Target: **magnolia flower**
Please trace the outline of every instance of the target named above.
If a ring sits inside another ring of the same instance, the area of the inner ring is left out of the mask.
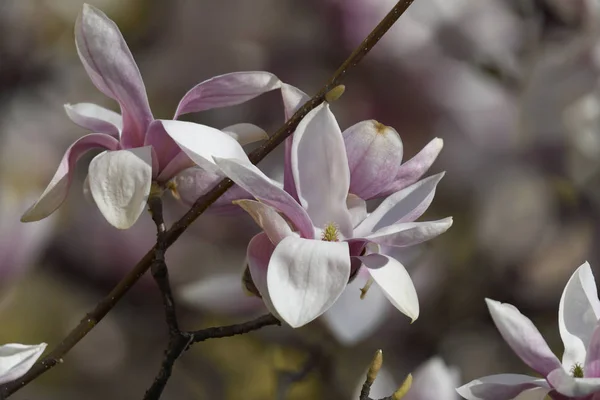
[[[98,148],[106,150],[91,161],[86,182],[93,199],[108,222],[118,228],[125,229],[133,225],[143,210],[153,181],[165,186],[173,176],[198,162],[210,173],[219,171],[213,164],[211,156],[247,158],[238,141],[249,142],[267,137],[263,130],[250,124],[239,124],[224,129],[225,133],[204,125],[172,120],[155,120],[150,109],[146,92],[139,70],[118,27],[102,11],[85,4],[76,24],[75,37],[78,54],[93,83],[101,92],[120,103],[121,115],[94,104],[84,103],[65,106],[68,117],[77,124],[94,132],[79,139],[69,147],[50,183],[39,199],[22,217],[23,222],[37,221],[53,213],[65,200],[72,178],[76,161],[88,150]],[[274,75],[264,72],[242,72],[218,76],[198,84],[185,95],[177,109],[175,118],[186,113],[239,104],[269,90],[281,87],[281,83]]]
[[[267,307],[293,327],[303,326],[324,313],[340,297],[352,275],[364,264],[376,283],[383,289],[391,303],[413,320],[418,317],[418,303],[415,289],[409,275],[401,263],[379,252],[379,245],[408,246],[424,242],[446,231],[452,224],[452,218],[429,222],[412,222],[424,212],[432,200],[432,193],[443,174],[428,178],[390,196],[371,214],[367,215],[365,202],[355,196],[348,196],[350,173],[343,139],[339,125],[325,102],[310,112],[297,127],[291,145],[289,169],[293,178],[297,200],[253,165],[236,159],[214,158],[217,164],[228,177],[260,201],[241,200],[237,203],[250,214],[264,231],[252,239],[247,250],[249,267],[253,280]]]
[[[0,346],[0,385],[17,379],[24,375],[34,364],[44,351],[47,345],[45,342],[37,345],[28,345],[18,344],[8,344]]]
[[[559,330],[565,349],[561,363],[552,352],[533,323],[512,305],[486,299],[489,311],[498,329],[511,348],[526,364],[544,378],[539,378],[515,374],[504,374],[488,376],[473,381],[457,389],[458,393],[465,398],[473,400],[484,399],[502,400],[511,399],[521,393],[530,389],[539,393],[541,400],[547,394],[554,398],[575,398],[596,399],[600,398],[600,331],[598,323],[600,316],[600,304],[593,275],[589,264],[586,262],[575,271],[569,280],[563,292],[559,306]]]

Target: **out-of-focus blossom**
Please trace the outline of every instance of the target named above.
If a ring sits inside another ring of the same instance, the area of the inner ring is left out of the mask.
[[[568,282],[561,297],[559,308],[559,330],[565,348],[561,363],[552,352],[533,323],[512,305],[486,299],[489,311],[500,333],[516,354],[531,368],[544,378],[538,378],[515,374],[504,374],[488,376],[475,380],[457,389],[463,397],[474,400],[483,399],[511,399],[526,390],[533,389],[561,398],[592,398],[596,398],[600,390],[600,330],[598,324],[600,316],[600,304],[594,279],[590,266],[587,262],[577,269]]]
[[[24,375],[33,365],[42,354],[48,344],[44,343],[36,345],[26,345],[13,343],[0,346],[0,385],[17,379]]]
[[[242,200],[238,202],[255,220],[264,231],[252,239],[248,248],[248,261],[253,280],[268,308],[294,327],[305,325],[326,311],[337,299],[344,290],[352,273],[364,264],[372,277],[383,289],[391,303],[413,320],[418,317],[418,303],[415,290],[410,277],[400,262],[379,252],[379,245],[408,246],[424,242],[446,231],[452,224],[452,218],[429,222],[412,222],[426,210],[432,199],[432,193],[443,174],[428,178],[390,196],[368,217],[365,202],[358,198],[349,198],[350,173],[342,135],[337,123],[327,104],[323,104],[313,110],[302,120],[293,136],[290,161],[286,168],[291,171],[298,201],[253,165],[230,159],[215,159],[226,175],[260,201]]]
[[[180,171],[193,165],[192,160],[214,171],[211,155],[246,158],[244,151],[236,140],[247,142],[264,138],[264,130],[249,128],[247,124],[230,127],[228,134],[207,126],[185,122],[155,120],[149,106],[145,88],[138,68],[117,26],[105,14],[91,6],[85,5],[77,22],[75,33],[78,54],[92,82],[101,92],[120,103],[121,115],[91,103],[82,103],[65,106],[67,114],[75,123],[94,132],[79,139],[67,151],[55,175],[41,197],[22,217],[23,222],[35,221],[45,218],[59,207],[67,195],[76,161],[84,153],[93,148],[101,148],[107,150],[94,158],[90,164],[88,178],[90,193],[105,218],[117,228],[126,229],[133,225],[143,210],[153,181],[164,184]],[[241,73],[215,77],[196,86],[181,101],[175,117],[187,112],[238,104],[258,95],[247,90],[265,82],[263,73]],[[267,82],[271,79],[267,73]]]

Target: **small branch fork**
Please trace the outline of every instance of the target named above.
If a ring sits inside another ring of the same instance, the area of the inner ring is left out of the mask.
[[[157,241],[154,252],[154,259],[151,264],[151,273],[161,293],[169,335],[169,340],[160,369],[151,386],[145,393],[144,400],[155,400],[159,399],[172,373],[173,367],[178,358],[193,344],[213,338],[220,338],[243,334],[271,325],[281,325],[280,321],[271,314],[266,315],[245,323],[227,326],[209,328],[196,331],[185,331],[180,329],[176,311],[175,303],[170,283],[168,270],[165,260],[165,253],[167,248],[166,229],[163,217],[163,207],[160,194],[151,195],[148,201],[149,209],[157,228]]]
[[[369,397],[372,384],[374,383],[383,363],[382,351],[378,350],[375,355],[367,373],[366,378],[360,393],[359,400],[376,400]],[[412,382],[412,376],[410,373],[399,388],[390,396],[379,399],[377,400],[399,400],[403,398],[410,389]]]
[[[17,380],[0,386],[0,399],[5,399],[62,361],[63,357],[81,340],[105,317],[151,266],[154,260],[154,248],[147,252],[137,264],[117,285],[113,290],[100,301],[92,311],[88,313],[72,331],[46,356],[35,364],[27,373]],[[317,94],[308,101],[279,129],[259,148],[249,154],[249,159],[255,164],[262,160],[288,137],[292,134],[302,119],[312,110],[325,101],[327,93],[338,86],[350,70],[355,67],[393,25],[415,0],[400,0],[339,68]],[[234,184],[230,179],[224,179],[208,192],[198,199],[187,213],[168,230],[164,234],[165,248],[173,244],[185,230],[221,196]]]

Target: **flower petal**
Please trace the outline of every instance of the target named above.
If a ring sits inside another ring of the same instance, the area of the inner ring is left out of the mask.
[[[229,135],[237,141],[240,145],[244,145],[252,143],[263,140],[267,140],[269,137],[265,130],[255,125],[248,123],[240,123],[238,124],[232,125],[222,129],[223,132]]]
[[[133,225],[145,208],[151,185],[152,177],[152,158],[151,147],[146,147],[101,153],[92,160],[89,167],[89,179],[90,189],[95,202],[103,215],[109,223],[119,229],[127,229]]]
[[[552,352],[543,338],[532,322],[528,318],[521,314],[517,308],[509,304],[496,301],[486,298],[485,300],[494,323],[504,339],[517,355],[530,367],[543,376],[547,376],[552,371],[557,368],[562,368],[559,361]]]
[[[589,263],[585,261],[573,274],[566,285],[561,297],[559,308],[559,329],[565,348],[562,362],[566,369],[570,369],[575,363],[584,364],[586,357],[586,348],[595,329],[597,322],[600,317],[600,304],[593,275]]]
[[[341,294],[346,286],[350,275],[350,259],[347,242],[330,242],[300,238],[289,236],[279,243],[272,254],[268,269],[267,280],[269,291],[273,304],[282,318],[293,327],[297,328],[310,322],[325,312],[337,299]]]
[[[437,158],[443,147],[443,140],[439,138],[434,138],[416,155],[405,163],[401,165],[393,182],[381,192],[376,197],[383,197],[403,189],[416,182],[426,173]]]
[[[522,392],[526,390],[538,387],[549,388],[548,384],[545,380],[524,375],[514,374],[499,374],[484,377],[474,380],[456,389],[461,396],[468,400],[505,400],[514,398]]]
[[[21,222],[31,222],[40,220],[52,214],[64,201],[67,195],[73,175],[76,162],[85,152],[94,148],[101,148],[111,150],[116,150],[119,145],[118,141],[113,137],[105,134],[97,133],[84,136],[71,145],[66,151],[54,176],[36,203],[31,206],[21,217]]]
[[[387,197],[355,230],[354,237],[362,237],[387,226],[398,223],[407,222],[412,222],[421,216],[427,209],[431,203],[434,197],[437,185],[446,173],[442,173],[426,178]]]
[[[377,330],[385,320],[390,310],[389,303],[382,291],[377,285],[373,285],[362,300],[360,289],[364,287],[370,277],[366,270],[364,274],[359,274],[346,288],[337,300],[322,316],[324,322],[339,342],[347,346],[352,346],[367,338]]]
[[[365,219],[367,218],[367,207],[365,201],[359,197],[353,194],[349,194],[346,200],[346,204],[351,216],[352,227],[354,227],[361,223]]]
[[[347,159],[342,135],[336,120],[329,108],[328,104],[324,103],[307,114],[298,126],[294,134],[291,157],[292,172],[300,201],[316,227],[323,229],[330,223],[336,223],[338,228],[345,237],[352,237],[352,226],[351,217],[346,205],[350,178]]]
[[[185,152],[181,151],[161,170],[156,179],[161,184],[166,182],[180,173],[184,170],[194,168],[198,168],[196,165]],[[213,173],[214,176],[220,176],[220,174]]]
[[[389,301],[401,312],[410,318],[413,323],[419,317],[419,305],[416,290],[410,276],[403,265],[398,261],[392,258],[382,254],[369,254],[371,255],[357,257],[367,268],[374,280],[382,289]]]
[[[413,374],[413,381],[410,390],[403,399],[406,400],[432,399],[441,400],[456,400],[456,387],[460,384],[459,374],[457,368],[448,367],[440,357],[434,357],[425,362],[416,369]]]
[[[64,107],[68,117],[76,124],[82,127],[97,133],[103,133],[117,137],[119,137],[122,129],[122,117],[118,113],[92,103],[80,103],[76,104],[65,104]]]
[[[138,68],[130,51],[121,33],[115,23],[106,16],[103,12],[92,6],[84,3],[83,10],[76,23],[75,32],[76,45],[79,56],[90,78],[96,87],[107,96],[117,101],[120,105],[123,118],[123,126],[121,142],[125,147],[133,147],[142,145],[147,128],[153,118],[148,102],[145,87]]]
[[[275,247],[265,233],[260,233],[252,238],[248,245],[247,252],[248,267],[254,284],[260,294],[265,305],[276,317],[280,319],[280,317],[272,302],[267,282],[267,277],[270,260],[275,249]]]
[[[412,246],[432,239],[447,231],[452,226],[453,220],[451,216],[443,219],[435,221],[420,222],[404,223],[392,225],[381,229],[370,235],[363,237],[371,242],[381,245],[400,247]]]
[[[216,163],[228,177],[241,187],[250,193],[257,199],[275,208],[284,214],[288,218],[303,237],[311,239],[314,237],[314,229],[311,221],[308,215],[301,205],[294,200],[291,196],[255,166],[247,162],[231,159],[223,159],[215,158]]]
[[[578,398],[600,391],[600,378],[574,378],[561,367],[559,367],[548,374],[547,379],[548,381],[558,393],[569,397]]]
[[[44,343],[36,345],[26,345],[13,343],[0,346],[0,385],[17,379],[24,375],[33,365],[42,354],[48,344]]]
[[[178,144],[174,141],[166,131],[161,121],[155,120],[148,127],[144,141],[144,146],[152,146],[155,152],[158,165],[158,171],[162,172],[182,151]],[[168,176],[162,175],[163,179],[169,179],[173,176]]]
[[[350,127],[343,132],[343,136],[348,158],[351,179],[350,184],[350,192],[364,199],[371,199],[390,185],[395,178],[401,164],[403,152],[403,144],[397,131],[374,120],[367,120],[358,123]]]
[[[230,136],[223,132],[214,128],[208,126],[190,122],[171,120],[159,120],[168,134],[194,162],[202,168],[208,171],[219,174],[219,169],[214,162],[213,157],[233,158],[249,162],[246,154],[240,144]]]
[[[292,231],[288,224],[283,217],[279,215],[275,209],[267,205],[257,201],[251,200],[238,200],[235,203],[244,209],[265,232],[271,241],[275,246],[287,236],[293,235]]]
[[[595,329],[590,340],[587,351],[584,368],[583,369],[584,373],[584,377],[600,378],[600,324],[597,324]]]
[[[245,71],[225,74],[214,77],[200,83],[188,91],[181,100],[177,108],[175,115],[175,119],[184,114],[206,110],[214,108],[225,107],[240,104],[267,92],[281,87],[281,81],[274,75],[270,73],[261,71]]]

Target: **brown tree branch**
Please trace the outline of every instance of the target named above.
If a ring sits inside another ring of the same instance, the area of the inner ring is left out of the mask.
[[[49,354],[39,361],[23,376],[17,380],[0,386],[0,398],[7,398],[33,380],[53,367],[81,340],[91,331],[131,288],[150,267],[154,258],[154,247],[135,266],[117,285],[107,296],[100,301],[92,311],[87,314],[80,322]],[[264,144],[249,155],[250,160],[256,164],[292,134],[304,116],[323,102],[327,93],[332,89],[339,85],[348,72],[356,66],[415,0],[400,0],[339,68],[317,94],[306,103],[278,130]],[[223,179],[212,189],[196,201],[189,211],[166,232],[165,242],[168,247],[212,204],[232,186],[233,182],[228,179]]]

